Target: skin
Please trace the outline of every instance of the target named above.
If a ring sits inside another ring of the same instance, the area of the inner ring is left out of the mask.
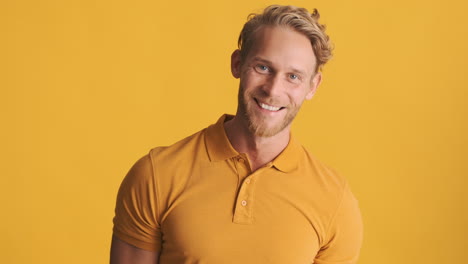
[[[282,152],[289,142],[291,123],[305,100],[310,100],[321,82],[321,74],[315,71],[316,59],[309,39],[297,32],[285,27],[262,27],[256,34],[256,41],[252,49],[242,62],[239,50],[234,51],[231,57],[231,70],[234,77],[240,78],[239,99],[237,112],[235,117],[224,124],[227,135],[232,145],[239,153],[247,153],[253,172],[272,160]],[[152,252],[140,249],[120,240],[114,236],[112,240],[110,264],[154,264],[159,262],[159,252]],[[269,105],[271,110],[261,108],[261,103]],[[279,108],[272,111],[271,107]]]
[[[247,153],[253,172],[272,160],[282,152],[289,142],[291,123],[298,112],[304,100],[310,100],[321,82],[321,73],[315,72],[316,60],[311,43],[307,37],[287,27],[274,27],[268,26],[257,30],[255,43],[243,62],[239,50],[234,51],[231,58],[231,70],[234,78],[240,78],[239,99],[237,112],[235,117],[225,123],[225,129],[230,142],[239,153]],[[262,105],[269,105],[269,109],[262,109]]]
[[[153,252],[140,249],[129,244],[121,240],[114,236],[113,235],[112,240],[110,256],[110,263],[113,264],[158,264],[159,260],[159,252]]]

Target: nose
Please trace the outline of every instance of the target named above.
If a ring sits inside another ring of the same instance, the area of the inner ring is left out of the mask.
[[[275,75],[271,75],[263,86],[263,90],[267,96],[273,97],[277,95],[281,91],[282,87],[282,85],[281,80],[277,74],[273,74]]]

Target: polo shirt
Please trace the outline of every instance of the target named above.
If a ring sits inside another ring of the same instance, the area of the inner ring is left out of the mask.
[[[245,153],[238,153],[231,145],[226,135],[223,123],[232,116],[224,115],[216,123],[170,146],[154,148],[131,168],[121,185],[117,197],[113,234],[121,240],[144,250],[160,252],[160,264],[197,263],[215,264],[226,263],[282,263],[351,264],[357,262],[362,240],[362,221],[357,201],[351,192],[346,180],[331,169],[321,163],[291,137],[287,147],[273,160],[254,172]]]

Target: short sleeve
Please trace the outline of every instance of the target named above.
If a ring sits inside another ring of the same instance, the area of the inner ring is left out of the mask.
[[[150,155],[146,155],[135,163],[124,179],[119,189],[116,202],[113,232],[116,237],[125,242],[139,248],[150,251],[159,251],[161,247],[161,234],[160,225],[157,220],[157,205],[156,188],[152,163]]]
[[[348,186],[346,184],[342,199],[328,230],[324,244],[319,251],[314,262],[316,264],[353,264],[357,263],[363,239],[363,224],[358,202],[351,192]]]

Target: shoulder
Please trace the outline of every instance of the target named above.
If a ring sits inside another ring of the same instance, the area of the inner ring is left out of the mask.
[[[138,186],[145,186],[152,180],[153,170],[152,163],[149,155],[146,154],[134,163],[128,172],[123,181],[120,188],[119,194],[128,191],[128,189],[133,189]]]
[[[209,161],[205,141],[205,133],[206,129],[202,130],[183,139],[169,146],[157,147],[150,150],[148,156],[152,171],[152,177],[156,187],[155,187],[162,203],[166,205],[162,206],[167,207],[173,199],[176,199],[178,193],[183,191],[192,174],[194,169],[201,166],[205,166]]]
[[[337,171],[324,163],[317,158],[304,147],[303,146],[301,150],[303,155],[300,155],[299,167],[303,172],[304,174],[314,178],[314,180],[321,188],[329,193],[331,192],[344,192],[346,188],[349,188],[346,178]]]
[[[203,152],[203,137],[204,129],[169,146],[162,146],[153,148],[146,154],[135,162],[128,172],[122,183],[120,190],[120,193],[124,193],[129,191],[129,189],[146,188],[154,185],[156,190],[158,183],[161,183],[161,178],[166,178],[171,176],[180,168],[186,168],[188,164],[194,158],[189,158],[195,156],[197,152]]]
[[[305,184],[313,197],[320,197],[320,204],[315,205],[322,208],[324,223],[330,223],[343,203],[354,203],[355,199],[352,193],[347,179],[341,174],[334,169],[319,160],[307,150],[303,147],[303,155],[301,155],[299,169],[307,184]]]
[[[343,244],[343,250],[348,250],[350,255],[359,252],[359,248],[362,242],[362,220],[358,201],[352,192],[347,179],[341,174],[334,169],[320,161],[306,149],[304,147],[300,168],[310,180],[309,188],[314,192],[314,197],[320,197],[320,202],[317,206],[321,208],[323,225],[321,230],[323,230],[321,244],[323,246],[330,245],[331,241],[338,240]],[[346,244],[353,244],[353,246],[346,246]],[[337,236],[342,238],[337,240]],[[354,259],[357,256],[353,255]],[[331,244],[337,243],[336,241]]]
[[[182,161],[187,161],[188,158],[206,152],[205,141],[204,137],[206,128],[185,138],[184,138],[169,146],[162,146],[151,149],[148,155],[153,163],[157,162],[158,163],[166,164],[171,163],[178,163]]]

